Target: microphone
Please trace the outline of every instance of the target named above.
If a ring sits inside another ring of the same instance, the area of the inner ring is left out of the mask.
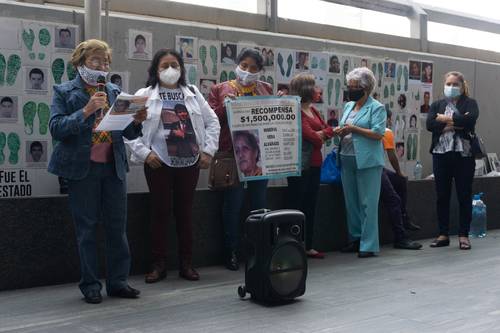
[[[105,92],[105,88],[106,80],[104,76],[102,75],[100,75],[97,79],[97,92]],[[103,116],[103,111],[104,110],[100,109],[98,111],[100,114],[100,118],[104,117]]]

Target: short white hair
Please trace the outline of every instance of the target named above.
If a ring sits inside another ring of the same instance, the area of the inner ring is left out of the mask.
[[[368,95],[372,93],[373,89],[375,88],[376,80],[374,75],[372,71],[365,67],[360,67],[354,69],[346,75],[347,82],[352,81],[357,81],[360,87],[368,93]]]

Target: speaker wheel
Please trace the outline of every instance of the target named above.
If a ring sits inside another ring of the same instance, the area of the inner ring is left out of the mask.
[[[244,286],[239,286],[237,291],[240,298],[244,298],[246,296],[247,290],[246,292],[246,287]]]

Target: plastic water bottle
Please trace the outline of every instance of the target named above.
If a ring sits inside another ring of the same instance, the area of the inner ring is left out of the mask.
[[[422,178],[422,168],[423,168],[419,161],[417,161],[415,166],[414,169],[414,176],[415,180],[421,180]]]
[[[478,238],[482,238],[486,236],[487,224],[487,209],[485,203],[481,199],[483,193],[479,193],[474,195],[472,203],[472,219],[470,231],[470,236]]]

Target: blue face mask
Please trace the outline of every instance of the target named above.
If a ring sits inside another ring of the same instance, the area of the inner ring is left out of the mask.
[[[461,95],[461,88],[457,87],[449,86],[445,86],[444,89],[444,95],[448,98],[455,98]]]

